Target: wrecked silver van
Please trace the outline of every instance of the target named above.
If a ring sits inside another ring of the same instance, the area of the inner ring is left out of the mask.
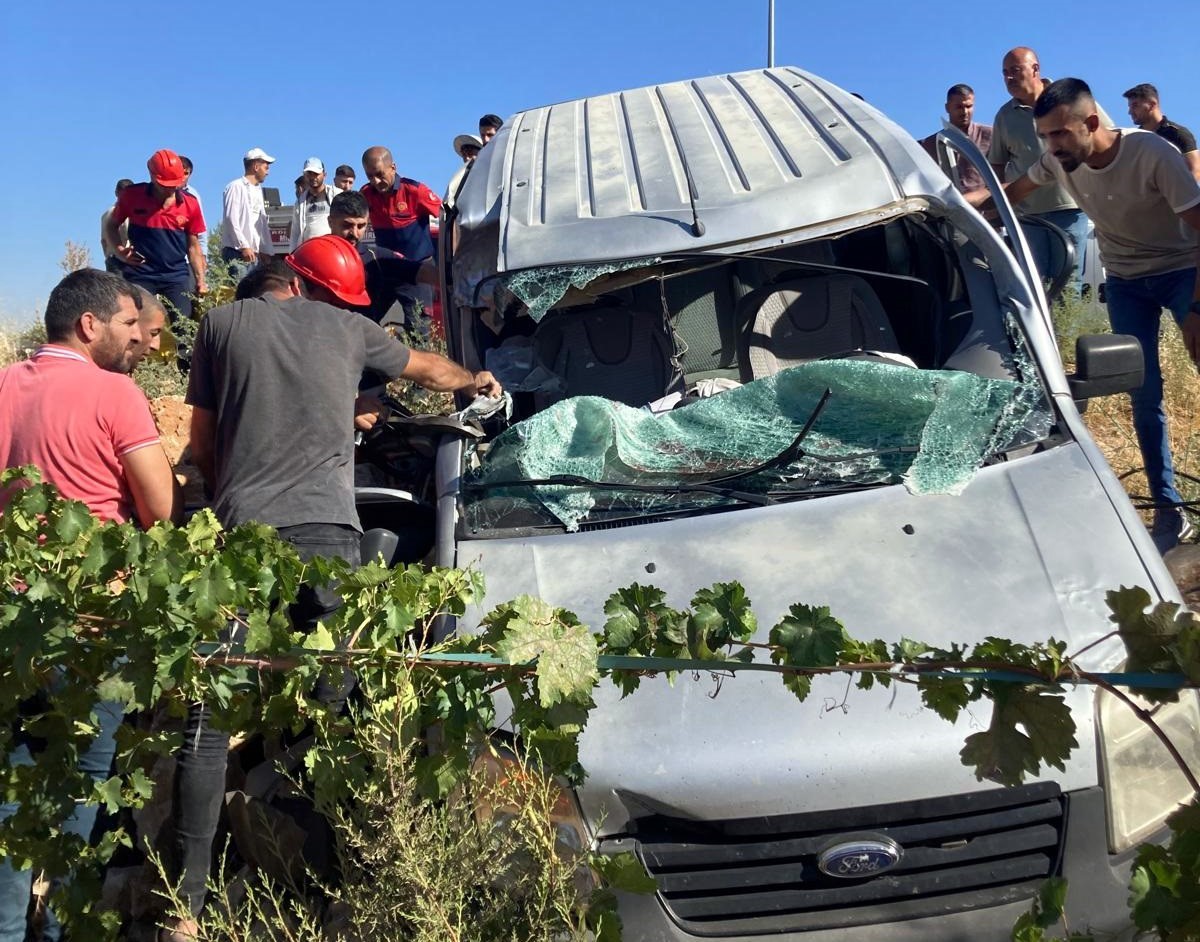
[[[1046,300],[1008,205],[999,200],[1012,245],[969,207],[910,136],[868,104],[809,73],[782,67],[649,87],[519,112],[479,156],[441,230],[444,310],[451,354],[472,368],[492,368],[515,394],[514,424],[483,447],[446,441],[437,454],[437,562],[480,569],[490,593],[457,627],[468,631],[493,604],[526,592],[567,608],[598,629],[609,594],[636,581],[658,585],[676,605],[717,581],[741,581],[765,627],[798,601],[829,606],[852,633],[891,640],[915,636],[944,646],[993,634],[1019,640],[1061,639],[1074,651],[1106,633],[1105,590],[1136,583],[1162,599],[1178,595],[1137,514],[1084,428],[1077,403],[1140,383],[1140,352],[1118,337],[1082,338],[1078,374],[1067,378],[1058,356]],[[957,757],[964,738],[988,717],[966,715],[953,727],[923,708],[913,689],[850,691],[844,677],[819,678],[801,706],[773,676],[740,673],[715,692],[707,681],[647,682],[625,700],[603,688],[583,740],[579,810],[599,851],[635,851],[659,884],[656,895],[622,898],[626,939],[1003,939],[1046,876],[1069,877],[1072,926],[1118,932],[1128,925],[1125,883],[1133,845],[1154,835],[1187,788],[1150,733],[1094,688],[1068,691],[1081,742],[1065,769],[1010,789],[977,778]],[[901,865],[863,880],[821,873],[816,855],[867,830],[903,846]],[[1160,717],[1193,755],[1200,718],[1193,696]],[[1115,640],[1087,652],[1090,669],[1115,669],[1123,655]],[[969,142],[947,129],[944,138],[995,180]]]

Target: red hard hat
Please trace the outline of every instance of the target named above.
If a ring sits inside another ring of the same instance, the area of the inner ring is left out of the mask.
[[[366,291],[364,266],[357,250],[351,243],[339,236],[330,234],[307,240],[292,253],[285,257],[285,262],[301,276],[328,289],[341,300],[349,304],[361,306],[370,304],[370,298]]]
[[[170,189],[174,189],[182,186],[186,178],[185,172],[181,159],[175,152],[168,149],[162,149],[155,152],[146,163],[152,180],[160,186]]]

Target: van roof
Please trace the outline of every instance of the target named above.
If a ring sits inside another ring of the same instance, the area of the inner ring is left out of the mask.
[[[906,193],[940,193],[948,184],[908,134],[863,100],[817,77],[791,66],[689,80],[603,95],[518,112],[481,153],[459,198],[460,248],[482,239],[495,243],[495,272],[614,258],[637,258],[747,244],[817,226],[835,232],[863,213],[897,206]],[[693,204],[704,231],[698,236],[693,225]]]

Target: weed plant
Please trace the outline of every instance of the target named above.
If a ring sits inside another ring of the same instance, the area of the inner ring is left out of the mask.
[[[411,737],[412,718],[398,702],[391,717],[378,709],[350,724],[354,750],[370,756],[370,776],[349,784],[348,795],[322,800],[319,788],[315,804],[330,826],[337,874],[320,876],[297,864],[293,852],[281,846],[267,813],[259,807],[255,869],[219,870],[210,884],[210,897],[197,933],[198,942],[233,942],[243,940],[393,940],[397,942],[569,942],[588,938],[588,910],[596,884],[576,832],[562,823],[562,810],[569,800],[553,781],[512,757],[487,751],[448,799],[436,803],[421,794],[410,751],[396,746]],[[327,746],[319,732],[306,765],[320,765]],[[171,890],[164,892],[173,913],[184,912],[182,900]],[[299,780],[291,782],[295,792],[305,787]]]

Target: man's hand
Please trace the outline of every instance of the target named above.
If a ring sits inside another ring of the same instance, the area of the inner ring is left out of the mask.
[[[239,251],[242,260],[254,264],[257,260],[257,254],[252,248],[241,248]]]
[[[360,395],[355,399],[354,410],[355,415],[354,422],[355,428],[360,431],[369,431],[381,420],[386,418],[387,409],[383,402],[374,396],[366,395]]]
[[[1200,370],[1200,315],[1193,311],[1186,315],[1181,325],[1181,329],[1186,349],[1196,366]]]
[[[494,399],[500,397],[502,393],[502,388],[500,382],[487,370],[478,372],[473,375],[473,379],[476,395],[482,395]]]
[[[124,245],[118,245],[114,250],[114,254],[122,261],[131,266],[139,266],[145,264],[145,259],[132,245],[128,243]]]

